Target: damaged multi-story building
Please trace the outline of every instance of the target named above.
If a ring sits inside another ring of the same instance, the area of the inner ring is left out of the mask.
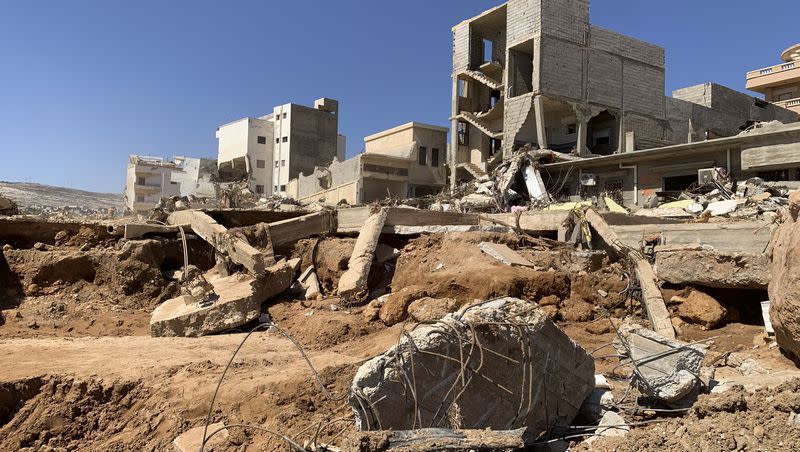
[[[285,193],[290,180],[302,173],[310,173],[318,166],[327,166],[336,158],[344,161],[346,138],[338,133],[339,105],[337,100],[322,98],[315,101],[313,108],[292,103],[276,106],[270,114],[255,118],[248,117],[221,126],[217,129],[219,170],[223,180],[246,179],[251,192],[264,196]]]
[[[170,160],[158,157],[130,155],[127,170],[126,186],[124,198],[127,209],[133,212],[146,212],[153,208],[161,199],[176,196],[193,196],[203,198],[212,198],[216,196],[214,183],[217,177],[217,161],[210,159],[177,156]]]
[[[773,103],[781,107],[789,109],[800,115],[800,42],[788,48],[781,53],[782,63],[748,72],[746,76],[747,82],[747,89],[764,95],[766,101]]]
[[[449,162],[452,184],[484,175],[525,145],[588,158],[633,152],[736,135],[755,122],[773,121],[792,122],[798,120],[795,113],[779,106],[713,83],[676,90],[671,97],[665,96],[665,52],[663,48],[589,23],[589,0],[511,0],[453,27],[452,130]]]
[[[329,166],[315,168],[306,175],[302,174],[289,182],[287,195],[302,202],[317,201],[335,204],[339,203],[356,204],[368,203],[391,197],[401,198],[418,197],[437,194],[445,188],[447,175],[445,158],[448,128],[416,122],[411,122],[364,137],[364,152],[344,161],[336,160]]]

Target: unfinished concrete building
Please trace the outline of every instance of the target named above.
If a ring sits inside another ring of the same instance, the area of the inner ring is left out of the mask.
[[[248,179],[250,191],[261,195],[269,196],[286,192],[288,182],[303,172],[310,173],[318,166],[327,166],[336,158],[344,158],[345,137],[338,134],[338,101],[321,97],[311,107],[290,103],[275,107],[272,113],[258,118],[245,118],[220,126],[216,133],[219,145],[219,170],[224,179]]]
[[[301,174],[289,182],[287,195],[301,201],[321,201],[335,204],[341,202],[352,204],[367,203],[391,197],[419,197],[439,193],[445,188],[447,175],[445,160],[448,128],[412,122],[365,137],[365,152],[345,161],[334,161],[330,166],[317,168],[307,176]]]
[[[793,112],[718,85],[707,84],[676,91],[673,97],[665,97],[665,57],[663,48],[589,24],[589,0],[550,1],[546,0],[511,0],[453,27],[453,70],[450,165],[453,183],[484,175],[521,146],[528,145],[586,157],[619,153],[734,135],[754,121],[796,121],[796,116]]]

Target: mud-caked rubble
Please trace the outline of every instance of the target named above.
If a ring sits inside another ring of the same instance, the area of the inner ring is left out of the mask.
[[[778,231],[774,242],[772,278],[769,287],[770,301],[771,299],[770,317],[777,341],[781,348],[800,360],[800,190],[790,194],[788,208],[782,211],[783,222]]]
[[[568,337],[537,306],[519,299],[503,298],[467,307],[431,325],[423,325],[404,335],[397,346],[364,364],[358,371],[352,385],[350,403],[356,415],[356,422],[361,430],[404,430],[434,427],[505,430],[527,426],[527,437],[534,439],[569,425],[583,402],[594,388],[594,365],[592,357]]]

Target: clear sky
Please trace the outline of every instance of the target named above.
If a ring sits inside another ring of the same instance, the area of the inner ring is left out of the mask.
[[[360,151],[366,135],[412,120],[447,126],[450,104],[451,26],[501,2],[484,0],[408,0],[388,2],[377,0],[204,1],[85,1],[0,0],[0,180],[29,181],[91,190],[122,193],[128,154],[216,156],[215,127],[241,117],[268,114],[273,106],[289,102],[309,104],[321,96],[340,100],[340,132],[348,137],[348,157]],[[795,0],[770,0],[758,11],[749,0],[593,0],[591,22],[667,48],[667,91],[711,80],[743,91],[745,71],[779,63],[779,52],[799,40]]]

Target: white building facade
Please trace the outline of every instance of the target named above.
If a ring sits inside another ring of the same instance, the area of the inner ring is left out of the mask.
[[[344,157],[346,141],[345,137],[338,134],[338,101],[331,99],[323,98],[315,101],[314,108],[290,103],[274,107],[272,114],[256,118],[246,118],[218,127],[216,134],[218,141],[218,163],[221,177],[231,179],[247,179],[250,191],[262,195],[285,194],[288,182],[302,173],[311,174],[316,166],[328,166],[335,158]]]
[[[125,194],[125,203],[128,210],[143,213],[153,208],[161,199],[176,196],[192,196],[210,198],[215,197],[215,190],[209,168],[217,165],[213,160],[177,156],[170,160],[158,157],[130,155],[127,171]]]

